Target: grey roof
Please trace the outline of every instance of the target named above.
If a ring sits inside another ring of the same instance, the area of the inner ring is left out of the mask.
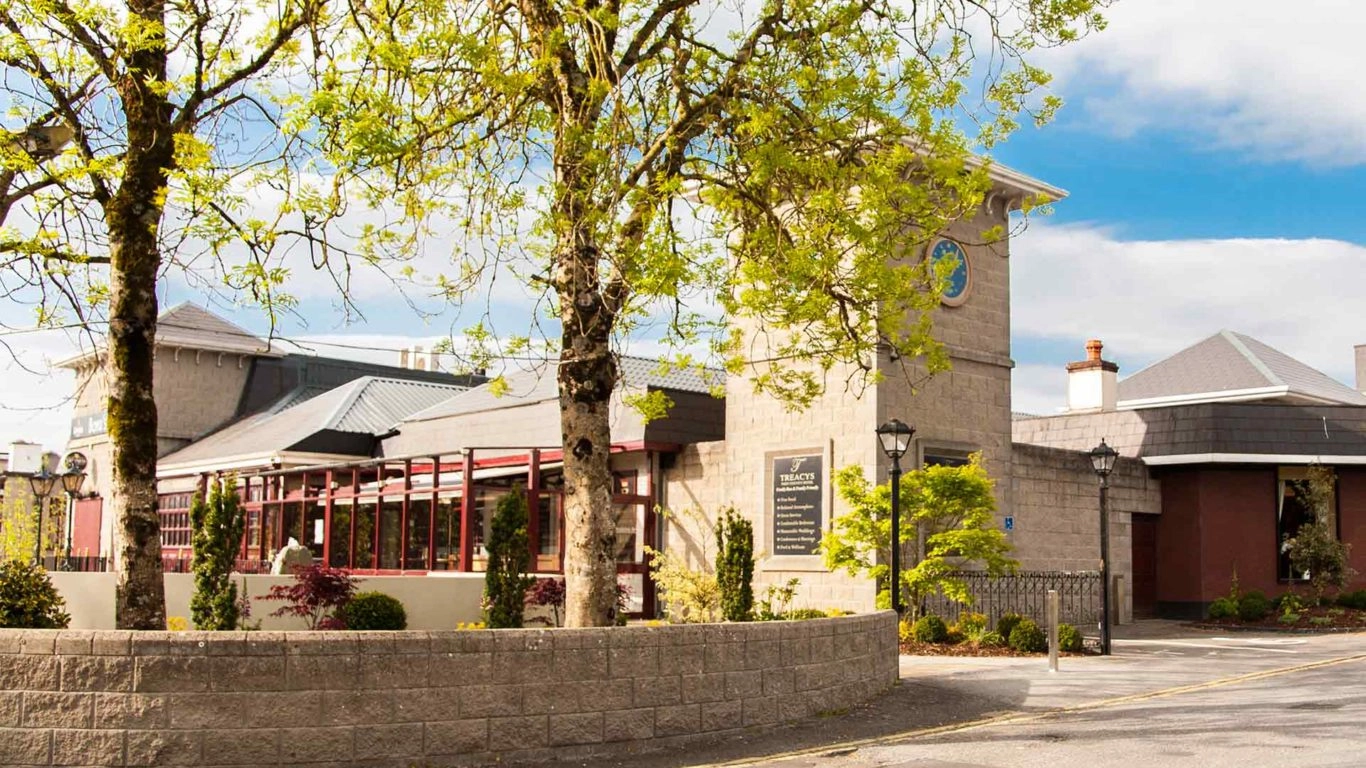
[[[489,383],[458,394],[439,404],[410,416],[406,421],[421,421],[530,404],[556,399],[558,395],[558,386],[553,367],[547,366],[536,370],[512,372],[504,375],[505,392],[497,395]],[[628,386],[636,388],[652,388],[704,394],[711,394],[714,386],[724,382],[724,372],[717,369],[692,367],[663,368],[658,360],[636,357],[622,356],[618,360],[622,381]]]
[[[322,433],[348,433],[352,435],[373,437],[385,433],[407,416],[446,399],[463,388],[456,385],[366,376],[301,402],[298,391],[288,392],[276,406],[226,427],[162,458],[161,464],[176,464],[294,449],[308,441],[309,450],[320,450],[315,437]]]
[[[162,345],[238,353],[278,355],[282,353],[271,351],[267,342],[246,330],[193,303],[183,302],[163,312],[158,319],[157,342]]]
[[[1352,389],[1317,370],[1253,338],[1226,329],[1120,381],[1118,397],[1121,408],[1128,402],[1142,400],[1159,404],[1164,400],[1192,402],[1192,396],[1207,395],[1194,401],[1219,401],[1224,394],[1242,390],[1283,389],[1283,392],[1267,395],[1309,401],[1366,406],[1366,396]]]

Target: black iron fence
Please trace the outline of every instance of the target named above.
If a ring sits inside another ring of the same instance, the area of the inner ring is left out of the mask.
[[[104,557],[84,555],[76,556],[49,555],[42,558],[42,567],[49,571],[78,572],[104,572],[109,570],[108,559]]]
[[[53,572],[107,572],[113,569],[110,558],[95,556],[77,556],[47,555],[42,558],[42,566],[47,570]],[[271,566],[270,561],[255,559],[237,559],[233,572],[241,574],[269,574]],[[162,557],[163,573],[191,573],[192,560],[188,557]]]
[[[1099,572],[1023,571],[994,578],[983,572],[960,572],[953,575],[965,582],[973,599],[972,605],[965,605],[936,594],[925,600],[925,611],[939,616],[949,623],[954,623],[962,612],[969,611],[985,614],[993,626],[1002,613],[1017,613],[1043,624],[1046,619],[1046,597],[1048,591],[1055,590],[1059,593],[1060,613],[1059,620],[1085,630],[1098,626],[1101,614],[1101,576]]]

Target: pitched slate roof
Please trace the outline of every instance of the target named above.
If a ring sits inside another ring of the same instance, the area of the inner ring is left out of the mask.
[[[267,342],[239,326],[193,303],[183,302],[163,312],[158,319],[157,342],[162,345],[238,353],[281,355],[278,351],[272,352]]]
[[[537,370],[512,372],[504,376],[505,392],[496,395],[494,388],[487,384],[456,395],[443,402],[409,417],[406,421],[422,421],[458,415],[531,404],[556,399],[558,395],[558,387],[553,367],[548,366]],[[658,360],[636,357],[622,356],[618,360],[622,381],[629,387],[644,389],[649,388],[710,394],[714,387],[724,382],[724,372],[716,369],[691,367],[662,370]]]
[[[228,426],[162,458],[160,464],[170,465],[245,455],[252,455],[294,449],[308,441],[310,451],[320,450],[316,438],[322,433],[345,433],[358,436],[377,436],[386,432],[409,415],[447,399],[464,388],[457,385],[366,376],[301,402],[296,391],[289,393],[273,407]]]
[[[1222,400],[1284,398],[1295,401],[1355,405],[1366,405],[1366,396],[1340,383],[1323,373],[1253,338],[1227,330],[1223,330],[1118,382],[1118,404],[1120,408],[1153,406],[1193,402],[1213,402]]]
[[[161,312],[157,320],[156,343],[163,346],[265,357],[281,357],[284,353],[272,349],[268,342],[243,328],[193,303],[183,302]],[[102,343],[96,349],[84,351],[56,363],[60,367],[75,368],[103,351]]]

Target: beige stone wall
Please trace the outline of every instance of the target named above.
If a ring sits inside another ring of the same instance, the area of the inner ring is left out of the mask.
[[[748,727],[769,726],[851,706],[888,689],[898,677],[895,616],[888,613],[798,622],[589,629],[358,633],[196,633],[0,630],[0,765],[224,766],[228,765],[443,766],[498,760],[581,760],[602,754],[665,748]]]
[[[726,441],[688,449],[667,476],[668,505],[698,504],[713,515],[722,506],[731,504],[755,522],[756,548],[761,554],[770,551],[773,525],[770,494],[772,457],[790,454],[819,453],[825,457],[826,531],[834,518],[849,511],[834,493],[830,472],[854,464],[878,482],[886,481],[890,465],[879,447],[873,430],[891,417],[899,418],[917,428],[915,452],[902,462],[904,470],[917,467],[927,450],[984,451],[988,471],[996,480],[1001,517],[1011,507],[1011,473],[1009,275],[1008,243],[986,244],[986,231],[1006,222],[999,207],[951,226],[947,234],[966,248],[973,279],[968,300],[960,307],[942,307],[935,311],[935,336],[949,346],[954,370],[927,380],[918,366],[882,356],[875,362],[885,381],[873,387],[861,387],[862,376],[850,366],[836,368],[825,375],[826,393],[803,412],[793,414],[769,397],[756,395],[747,377],[730,377],[727,388]],[[818,557],[760,557],[756,573],[756,592],[796,577],[801,581],[797,606],[867,610],[873,606],[874,590],[870,580],[827,571]],[[696,554],[711,532],[675,523],[666,529],[666,540]],[[762,340],[756,336],[753,354],[762,355]],[[923,258],[922,247],[905,257]]]
[[[451,629],[461,622],[481,621],[480,603],[484,586],[484,574],[449,572],[424,576],[384,576],[358,577],[360,591],[378,591],[394,597],[404,604],[410,630]],[[83,573],[51,572],[51,579],[66,603],[66,611],[71,615],[71,629],[114,629],[114,594],[117,575],[113,573]],[[234,582],[252,598],[252,622],[260,621],[263,630],[300,630],[308,628],[304,620],[294,617],[274,617],[270,615],[283,604],[259,599],[275,585],[294,584],[293,577],[251,574],[234,576]],[[190,619],[190,601],[193,591],[193,576],[189,574],[164,574],[166,615]]]
[[[1026,445],[1014,446],[1014,475],[1012,480],[1014,528],[1008,535],[1023,570],[1092,571],[1100,569],[1099,484],[1087,458],[1079,452]],[[1119,606],[1119,619],[1127,622],[1132,617],[1132,553],[1131,514],[1138,513],[1158,514],[1161,510],[1160,482],[1137,460],[1121,459],[1110,477],[1109,522],[1112,574],[1123,578],[1123,599]]]

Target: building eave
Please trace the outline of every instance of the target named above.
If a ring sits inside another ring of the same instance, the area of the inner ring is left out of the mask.
[[[1292,454],[1226,453],[1200,453],[1172,455],[1140,457],[1145,465],[1153,467],[1208,464],[1276,464],[1302,465],[1315,463],[1329,465],[1366,465],[1366,455],[1326,455]]]

